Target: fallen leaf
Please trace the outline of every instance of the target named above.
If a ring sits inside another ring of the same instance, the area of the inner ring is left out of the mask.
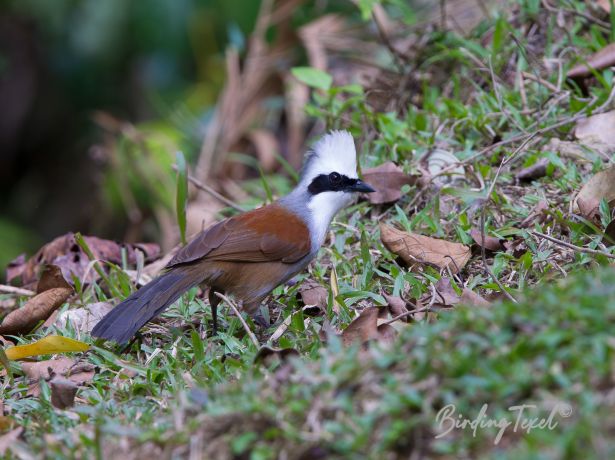
[[[18,427],[1,436],[0,437],[0,456],[4,457],[10,450],[18,441],[23,431],[23,427]]]
[[[486,306],[491,304],[479,295],[469,289],[464,287],[460,295],[453,287],[450,279],[446,277],[442,277],[435,285],[435,288],[438,294],[439,299],[444,306],[453,306],[460,303],[462,304],[478,306]]]
[[[89,333],[93,328],[107,313],[113,309],[113,305],[108,302],[96,302],[81,308],[73,309],[62,312],[57,318],[54,323],[55,326],[62,327],[66,327],[69,323],[74,330],[81,332]]]
[[[573,211],[577,210],[588,219],[592,219],[596,216],[601,199],[605,199],[612,207],[615,203],[615,165],[605,170],[599,172],[595,175],[581,188],[574,201]]]
[[[577,139],[582,140],[587,140],[598,141],[611,146],[615,145],[615,111],[609,111],[609,112],[598,114],[579,120],[576,125],[574,134]]]
[[[380,224],[381,239],[384,245],[392,252],[400,256],[404,261],[410,265],[416,263],[424,263],[434,265],[441,269],[449,268],[453,274],[457,273],[464,267],[471,257],[471,249],[462,244],[402,231],[386,224]]]
[[[392,162],[386,162],[374,168],[370,168],[363,171],[363,179],[377,191],[366,195],[369,202],[375,204],[393,203],[400,199],[402,195],[401,188],[405,185],[414,185],[416,181],[416,177],[404,173],[403,170]]]
[[[572,79],[589,77],[593,75],[592,69],[598,71],[615,65],[615,43],[610,43],[584,60],[586,61],[575,66],[567,72],[567,77]],[[604,0],[608,4],[608,0]]]
[[[65,357],[61,357],[54,359],[35,362],[27,362],[21,363],[22,369],[26,377],[31,381],[27,394],[30,396],[38,396],[40,393],[40,380],[50,381],[59,376],[67,379],[77,385],[84,385],[92,380],[95,374],[93,365],[85,362],[78,362],[73,359]]]
[[[29,333],[34,328],[42,321],[44,321],[72,295],[73,290],[63,277],[60,268],[54,265],[47,265],[38,284],[37,290],[38,294],[28,300],[24,306],[18,309],[13,311],[6,316],[0,325],[0,334],[9,334],[13,335]]]
[[[299,291],[301,298],[303,302],[306,306],[310,305],[319,307],[321,309],[326,309],[328,300],[328,290],[324,287],[315,281],[311,280],[306,280],[302,285]]]
[[[68,233],[53,240],[45,245],[32,257],[26,261],[21,256],[9,264],[10,270],[7,270],[7,283],[21,277],[21,286],[33,286],[37,279],[37,274],[41,266],[50,265],[58,265],[66,279],[72,279],[73,275],[83,280],[90,263],[89,259],[76,242],[74,233]],[[150,261],[158,257],[160,250],[157,245],[149,243],[125,244],[90,236],[83,236],[85,241],[97,260],[108,261],[118,265],[122,263],[122,249],[126,250],[127,263],[136,264],[136,250],[144,252],[146,261]],[[84,281],[91,282],[98,278],[97,272],[90,269]]]
[[[367,307],[362,311],[358,317],[353,320],[341,334],[342,341],[345,346],[348,346],[357,341],[363,343],[369,340],[378,338],[378,327],[377,323],[379,312],[379,307]]]
[[[606,12],[610,12],[611,10],[611,5],[610,0],[596,0],[596,4]]]
[[[54,377],[49,383],[51,391],[51,402],[53,406],[59,409],[65,409],[73,406],[76,393],[77,393],[78,387],[73,381],[59,377]]]
[[[22,358],[41,355],[68,352],[75,352],[86,351],[90,348],[88,344],[67,337],[57,336],[48,336],[30,344],[15,346],[5,350],[7,357],[12,360],[22,359]]]
[[[408,312],[405,301],[401,297],[389,295],[385,293],[381,293],[387,302],[388,309],[392,317],[396,317]],[[411,318],[409,314],[408,316],[401,318],[402,321],[409,322]]]
[[[502,245],[500,239],[489,235],[484,235],[484,240],[480,230],[476,228],[471,228],[470,234],[473,239],[477,245],[483,247],[487,250],[494,252],[502,249]]]
[[[517,182],[527,182],[538,179],[545,176],[549,162],[548,158],[540,158],[537,162],[530,166],[522,169],[515,174],[515,178]]]

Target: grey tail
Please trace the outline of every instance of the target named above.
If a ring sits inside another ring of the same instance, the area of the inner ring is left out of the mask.
[[[92,336],[114,341],[120,344],[128,342],[143,325],[161,313],[184,293],[192,287],[198,284],[201,280],[196,277],[194,272],[186,269],[187,267],[177,267],[168,271],[141,288],[115,307],[96,324],[92,331]]]

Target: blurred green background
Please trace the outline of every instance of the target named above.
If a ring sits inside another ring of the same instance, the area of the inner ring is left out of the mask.
[[[44,243],[68,231],[79,231],[110,238],[126,239],[127,218],[110,162],[98,146],[107,142],[117,142],[117,137],[109,138],[109,123],[128,121],[153,134],[150,142],[154,154],[170,164],[175,148],[181,148],[189,158],[198,152],[204,129],[225,79],[224,52],[229,45],[242,50],[256,19],[260,2],[240,0],[105,0],[14,0],[0,5],[0,186],[0,268],[23,251],[30,255]],[[158,228],[148,220],[146,203],[136,203],[145,213],[140,231],[127,237],[156,239]]]

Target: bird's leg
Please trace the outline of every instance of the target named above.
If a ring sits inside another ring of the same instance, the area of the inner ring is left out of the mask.
[[[216,291],[222,294],[224,293],[222,291],[218,291],[212,287],[211,287],[209,291],[209,301],[211,308],[212,315],[213,327],[212,335],[216,335],[218,330],[217,323],[217,308],[222,299],[216,295]]]

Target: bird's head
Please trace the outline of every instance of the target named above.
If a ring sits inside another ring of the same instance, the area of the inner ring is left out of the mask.
[[[375,192],[373,188],[359,179],[357,172],[357,155],[352,135],[346,131],[332,131],[316,142],[306,156],[301,176],[300,186],[306,188],[310,195],[315,196],[322,194],[329,200],[338,201],[346,203],[352,198],[353,194],[360,192],[366,193]]]
[[[358,192],[369,193],[375,191],[372,187],[359,179],[357,172],[357,155],[352,135],[346,131],[332,131],[324,136],[314,144],[305,159],[298,188],[307,192],[308,206],[317,219],[327,225],[336,213],[350,203]]]

